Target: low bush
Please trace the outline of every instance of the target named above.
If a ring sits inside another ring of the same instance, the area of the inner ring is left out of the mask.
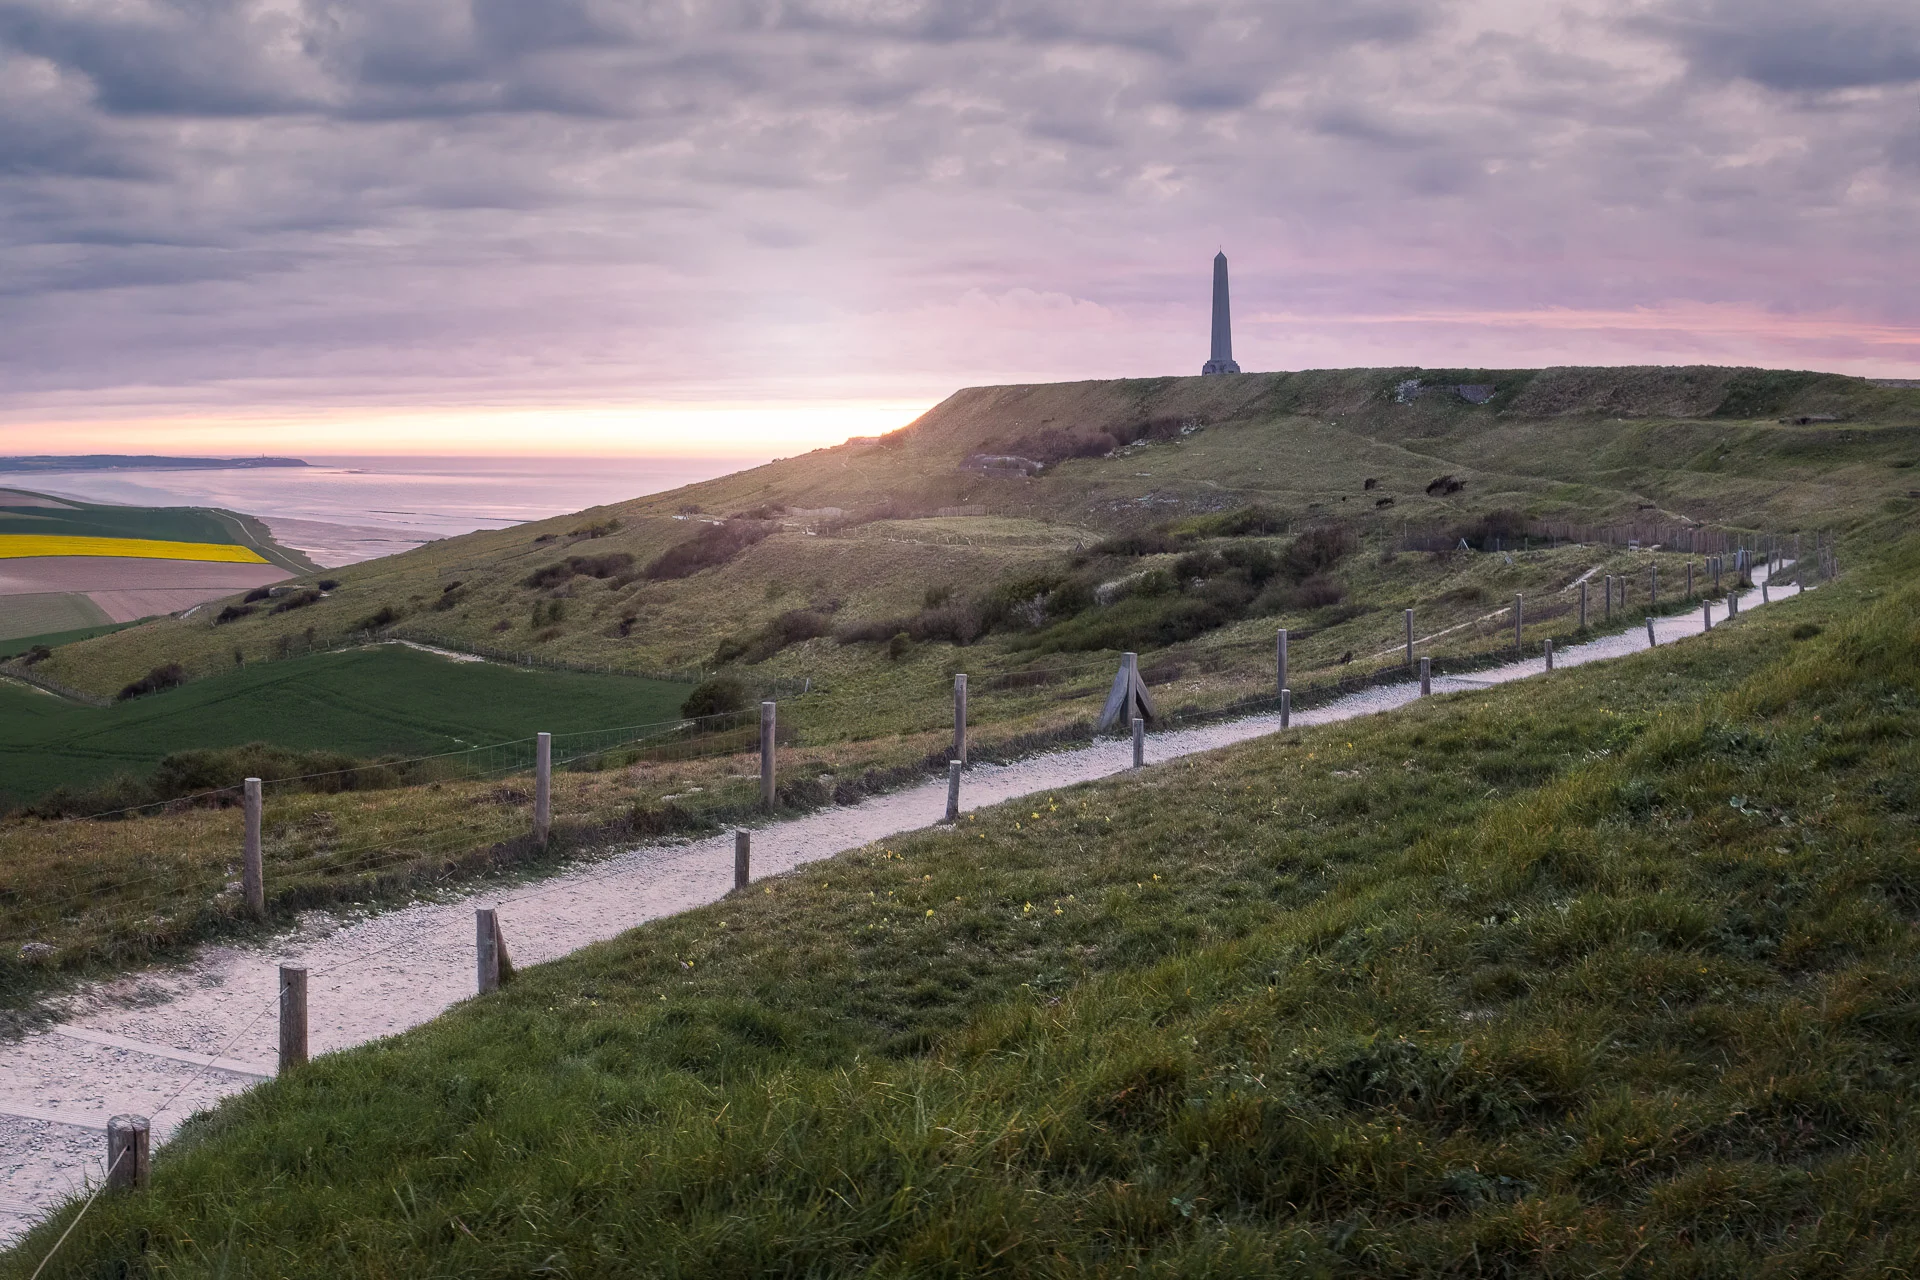
[[[319,601],[322,597],[318,590],[308,589],[283,597],[275,604],[270,613],[276,615],[311,606]]]
[[[116,701],[124,701],[181,686],[186,683],[187,675],[183,666],[176,662],[154,667],[146,676],[124,686],[116,696]]]
[[[612,578],[630,569],[634,563],[633,555],[623,552],[610,552],[596,555],[575,555],[535,570],[523,580],[523,586],[534,589],[545,589],[563,584],[577,576],[605,579]]]
[[[257,611],[252,605],[226,605],[214,618],[215,625],[223,625],[252,615]]]
[[[749,695],[744,685],[733,677],[715,676],[696,686],[681,705],[681,714],[688,717],[700,717],[744,711],[749,707]]]
[[[261,586],[248,591],[243,598],[243,603],[255,603],[269,599],[272,593],[271,587]]]
[[[766,521],[730,519],[722,523],[705,526],[691,538],[669,549],[646,567],[643,575],[655,581],[685,578],[706,569],[724,564],[777,530],[779,525]]]
[[[360,621],[355,629],[365,631],[376,631],[392,625],[402,617],[401,612],[392,605],[383,605],[380,609]]]
[[[1098,555],[1135,557],[1168,553],[1178,549],[1179,544],[1167,531],[1155,529],[1119,535],[1105,539],[1090,548],[1091,553]]]

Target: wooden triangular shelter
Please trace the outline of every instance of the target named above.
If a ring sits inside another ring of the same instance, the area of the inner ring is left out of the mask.
[[[1145,685],[1138,673],[1137,654],[1125,653],[1095,730],[1103,731],[1118,724],[1127,725],[1136,717],[1151,723],[1155,717],[1152,701]]]

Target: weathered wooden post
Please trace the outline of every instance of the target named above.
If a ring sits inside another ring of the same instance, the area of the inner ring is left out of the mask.
[[[1514,642],[1517,650],[1522,647],[1522,634],[1524,625],[1523,596],[1517,594],[1513,605],[1514,623]]]
[[[1290,727],[1291,709],[1291,690],[1283,688],[1280,693],[1280,703],[1281,725],[1283,729]]]
[[[130,1114],[112,1116],[107,1125],[107,1187],[112,1190],[143,1190],[148,1186],[150,1167],[150,1122],[148,1117]]]
[[[1404,611],[1406,660],[1410,671],[1415,668],[1414,645],[1414,610],[1409,608]]]
[[[1554,647],[1552,639],[1545,639],[1544,644],[1545,668],[1548,672],[1554,671]]]
[[[1657,610],[1657,563],[1649,563],[1649,608]]]
[[[1144,766],[1145,721],[1136,716],[1131,722],[1133,757],[1133,768],[1138,769]]]
[[[1588,625],[1588,583],[1583,580],[1580,584],[1579,609],[1579,628],[1584,631]]]
[[[734,888],[738,890],[747,887],[750,881],[751,833],[745,829],[736,829],[734,844],[735,861],[734,866]]]
[[[1650,647],[1654,647],[1656,643],[1654,628],[1654,621],[1653,617],[1649,615],[1645,619],[1647,635]]]
[[[1692,598],[1694,591],[1693,583],[1694,571],[1693,565],[1690,560],[1685,567],[1685,598]]]
[[[1770,578],[1763,578],[1761,582],[1761,588],[1763,605],[1770,602],[1770,589],[1769,591]]]
[[[949,822],[957,821],[959,814],[960,786],[963,765],[957,760],[950,760],[948,772],[948,788],[945,820]]]
[[[1283,693],[1288,688],[1289,640],[1288,629],[1280,628],[1277,633],[1276,643],[1277,687]]]
[[[1727,592],[1728,619],[1737,616],[1739,608],[1739,591],[1737,586]]]
[[[541,732],[536,735],[536,756],[533,834],[536,845],[544,848],[548,842],[551,825],[551,772],[552,766],[551,733]]]
[[[762,701],[761,706],[760,731],[761,804],[770,810],[775,805],[775,751],[776,705],[775,701]]]
[[[1613,608],[1613,575],[1606,575],[1604,580],[1605,598],[1604,619],[1610,623]]]
[[[1711,614],[1711,600],[1707,599],[1703,601],[1703,632],[1711,630],[1713,625]]]
[[[308,971],[303,967],[281,965],[279,969],[279,1073],[284,1075],[290,1070],[306,1064],[309,1059],[307,994],[308,988]]]
[[[266,917],[262,846],[262,783],[260,778],[246,778],[243,783],[244,819],[244,852],[242,876],[243,894],[248,912],[258,920]]]
[[[500,935],[495,909],[476,909],[476,990],[482,994],[498,990],[501,984],[501,956]]]
[[[966,749],[967,723],[967,674],[957,672],[954,683],[954,741],[952,759],[964,766],[967,759]]]
[[[1427,696],[1431,694],[1431,658],[1423,655],[1419,662],[1420,691],[1422,696]]]

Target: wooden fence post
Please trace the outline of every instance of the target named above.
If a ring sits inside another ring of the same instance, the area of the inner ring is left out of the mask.
[[[1550,672],[1554,670],[1554,647],[1552,639],[1546,639],[1544,645],[1545,669]]]
[[[1423,655],[1419,662],[1420,691],[1422,696],[1428,696],[1431,692],[1431,658]]]
[[[534,840],[537,845],[544,848],[548,842],[551,824],[551,774],[552,758],[550,733],[540,731],[536,738],[536,766],[533,830]]]
[[[954,687],[954,742],[952,759],[965,766],[967,758],[967,674],[956,673]]]
[[[1703,601],[1703,633],[1712,629],[1713,624],[1711,614],[1711,600],[1707,599]]]
[[[761,804],[770,810],[775,805],[775,749],[776,705],[775,701],[762,701],[761,706],[760,733]]]
[[[1647,635],[1650,647],[1654,647],[1656,643],[1654,628],[1654,621],[1653,617],[1649,615],[1645,619]]]
[[[1694,593],[1693,588],[1693,565],[1690,560],[1685,567],[1685,594],[1686,598],[1692,598]]]
[[[1588,625],[1588,583],[1583,580],[1580,584],[1579,611],[1579,628],[1584,631]]]
[[[1288,629],[1280,628],[1277,633],[1276,643],[1277,687],[1283,694],[1288,687],[1289,641]]]
[[[959,808],[962,765],[958,760],[949,760],[946,816],[945,821],[956,822],[960,814]]]
[[[279,969],[280,1004],[279,1015],[279,1073],[284,1075],[290,1070],[306,1064],[309,1059],[307,995],[308,989],[308,971],[303,967],[281,965]]]
[[[734,886],[736,890],[746,888],[750,882],[751,835],[747,829],[735,829],[735,841]]]
[[[244,825],[243,894],[247,909],[257,920],[266,916],[262,845],[262,783],[260,778],[246,778],[243,783]]]
[[[1133,768],[1138,769],[1144,767],[1144,751],[1145,723],[1143,719],[1136,717],[1131,720],[1133,759]]]
[[[1649,563],[1649,608],[1657,609],[1657,563]]]
[[[1414,610],[1409,608],[1404,611],[1406,657],[1409,670],[1415,669],[1414,647]]]
[[[1606,621],[1610,622],[1613,609],[1613,575],[1606,575],[1604,581],[1605,597],[1604,617]]]
[[[123,1113],[110,1118],[107,1128],[107,1187],[114,1190],[144,1190],[148,1185],[150,1166],[150,1122],[148,1117]]]
[[[1284,729],[1290,727],[1291,709],[1291,690],[1283,688],[1280,692],[1281,727]]]
[[[496,914],[494,909],[476,909],[476,990],[482,994],[497,990],[501,982],[500,938]]]
[[[1522,634],[1524,625],[1523,596],[1517,594],[1513,605],[1514,621],[1514,643],[1517,650],[1522,647]]]

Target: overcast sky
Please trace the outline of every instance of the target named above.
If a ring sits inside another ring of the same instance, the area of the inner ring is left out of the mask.
[[[810,405],[829,436],[839,406],[858,430],[966,384],[1195,372],[1206,358],[1209,259],[1223,247],[1233,263],[1237,358],[1247,370],[1402,364],[1748,363],[1920,377],[1920,5],[1911,0],[1620,0],[1613,3],[1205,0],[0,0],[0,425],[0,452],[60,444],[43,423],[76,415],[175,424],[198,415],[314,422],[409,413],[430,447],[456,447],[467,407]]]

